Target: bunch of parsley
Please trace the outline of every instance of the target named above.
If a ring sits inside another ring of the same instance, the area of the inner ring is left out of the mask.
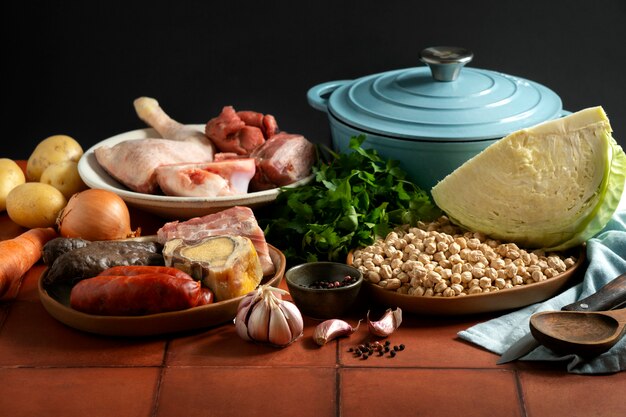
[[[377,236],[383,237],[396,226],[406,224],[414,225],[418,220],[431,220],[440,215],[440,211],[432,202],[428,194],[406,179],[406,172],[401,169],[398,161],[386,160],[379,156],[376,150],[361,148],[366,136],[351,137],[349,146],[352,152],[336,153],[326,149],[329,156],[320,159],[313,168],[314,178],[309,184],[294,188],[283,188],[267,213],[258,219],[264,229],[267,240],[283,251],[289,263],[317,261],[344,261],[350,250],[373,243]]]

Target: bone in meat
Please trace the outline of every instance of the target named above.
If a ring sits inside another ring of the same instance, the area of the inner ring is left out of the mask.
[[[180,163],[201,163],[213,161],[213,147],[204,145],[191,141],[178,141],[154,138],[147,138],[123,141],[113,146],[104,145],[95,149],[95,155],[98,162],[109,174],[133,191],[152,194],[159,190],[155,172],[156,168],[162,165]]]
[[[177,164],[160,166],[156,170],[157,181],[161,189],[166,195],[190,197],[215,197],[244,194],[248,192],[248,185],[255,172],[255,160],[251,158],[236,158],[202,164]]]
[[[249,207],[236,206],[219,212],[191,219],[184,222],[174,221],[167,223],[157,231],[157,240],[162,244],[174,238],[180,238],[186,241],[198,241],[206,237],[224,235],[232,235],[248,237],[254,245],[260,260],[264,275],[275,273],[275,267],[269,254],[269,250],[264,233],[258,224],[253,212]]]
[[[170,117],[162,108],[156,99],[148,97],[138,97],[133,103],[136,112],[139,118],[157,131],[162,138],[180,141],[193,141],[211,147],[215,151],[214,146],[202,131],[195,127],[182,124]]]

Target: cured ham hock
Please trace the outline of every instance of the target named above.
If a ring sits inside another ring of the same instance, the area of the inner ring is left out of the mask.
[[[167,223],[157,231],[157,241],[162,244],[173,239],[181,239],[186,242],[197,242],[207,237],[232,235],[246,237],[251,240],[256,250],[265,277],[275,272],[275,267],[271,259],[264,233],[258,224],[253,212],[249,207],[236,206],[219,212],[181,222],[175,221]]]

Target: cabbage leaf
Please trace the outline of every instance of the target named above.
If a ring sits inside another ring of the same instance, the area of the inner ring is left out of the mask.
[[[559,119],[549,121],[530,128],[517,131],[496,142],[458,168],[431,189],[434,202],[456,223],[470,230],[484,233],[496,239],[517,243],[525,247],[564,250],[579,245],[595,235],[607,224],[619,203],[626,179],[626,155],[611,135],[611,125],[602,107],[592,107]]]

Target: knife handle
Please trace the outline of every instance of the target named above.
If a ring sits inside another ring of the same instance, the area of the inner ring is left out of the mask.
[[[608,310],[621,304],[626,302],[626,272],[611,281],[602,287],[595,293],[574,303],[562,307],[562,310],[571,311],[603,311]]]

